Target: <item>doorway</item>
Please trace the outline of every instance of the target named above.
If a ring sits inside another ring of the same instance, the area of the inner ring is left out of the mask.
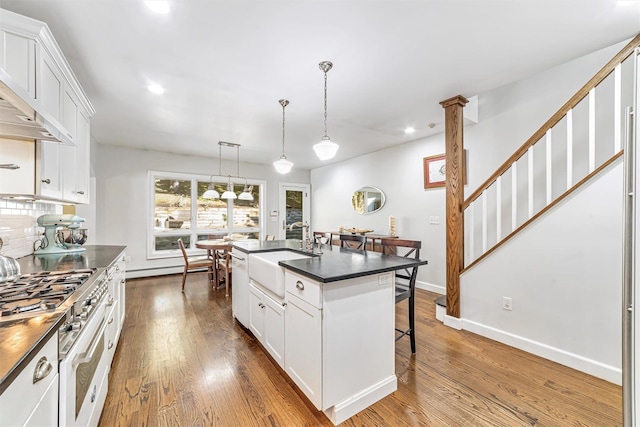
[[[298,222],[309,223],[310,219],[309,197],[310,189],[309,184],[280,183],[279,188],[279,217],[280,229],[278,239],[295,239],[302,240],[303,236],[303,229],[299,227],[291,228],[291,225]]]

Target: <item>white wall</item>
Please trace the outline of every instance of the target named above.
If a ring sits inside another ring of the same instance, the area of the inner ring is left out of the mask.
[[[423,157],[443,153],[444,143],[442,135],[428,139],[406,144],[399,147],[377,152],[344,162],[311,171],[312,189],[311,225],[314,231],[336,231],[341,226],[373,229],[376,234],[388,234],[389,230],[388,224],[390,215],[396,216],[396,234],[403,238],[423,241],[420,258],[429,260],[429,265],[419,269],[418,278],[421,287],[429,287],[435,284],[441,287],[445,284],[445,254],[444,250],[445,228],[445,208],[444,189],[423,190]],[[351,207],[351,197],[353,192],[363,186],[376,186],[385,193],[386,202],[382,209],[374,213],[366,215],[358,215]],[[440,217],[440,225],[428,225],[430,215]]]
[[[148,170],[201,174],[218,174],[218,158],[189,156],[145,150],[139,150],[102,144],[96,144],[91,148],[96,150],[96,222],[97,226],[96,235],[97,244],[114,245],[127,245],[127,254],[132,259],[127,265],[128,277],[150,274],[146,269],[161,269],[167,267],[180,267],[176,269],[160,271],[164,274],[176,271],[182,271],[183,262],[182,258],[146,260],[148,222],[150,217],[148,213]],[[240,175],[252,179],[262,179],[267,181],[266,188],[265,233],[277,235],[277,221],[272,222],[268,216],[269,210],[278,210],[278,185],[279,181],[309,183],[309,170],[295,170],[286,175],[277,174],[272,166],[244,163],[240,163]],[[236,163],[223,160],[221,170],[236,172]]]
[[[620,293],[610,289],[620,283],[619,262],[614,262],[620,254],[620,202],[610,202],[620,195],[616,189],[607,194],[607,209],[595,210],[589,204],[600,204],[600,193],[609,187],[603,184],[604,189],[590,189],[586,201],[575,202],[569,215],[577,229],[567,229],[560,260],[569,259],[573,262],[564,267],[549,255],[544,258],[545,275],[531,275],[539,280],[525,280],[533,266],[526,264],[530,258],[544,255],[545,237],[535,246],[515,240],[502,249],[511,256],[492,263],[483,274],[471,272],[463,277],[461,324],[477,332],[515,345],[530,340],[538,350],[547,346],[552,350],[541,354],[563,363],[567,363],[615,382],[619,381],[620,332],[619,327]],[[311,171],[313,229],[335,231],[340,225],[373,228],[378,233],[386,233],[389,214],[399,218],[399,236],[423,241],[422,258],[430,262],[418,273],[418,286],[444,293],[446,285],[445,238],[445,189],[423,189],[422,158],[444,152],[444,135],[437,135],[365,156]],[[479,124],[464,128],[465,148],[469,151],[467,196],[471,193],[607,62],[627,43],[622,43],[577,59],[534,76],[479,95]],[[378,186],[387,196],[388,204],[378,213],[361,217],[351,210],[351,193],[362,185]],[[560,287],[564,304],[553,303],[554,312],[544,311],[545,316],[551,316],[557,322],[541,321],[541,307],[556,287]],[[502,297],[508,289],[514,299],[514,311],[509,318],[501,312]],[[523,269],[508,276],[508,282],[495,280],[505,271],[510,271],[515,264]],[[600,265],[592,255],[600,253],[606,251],[607,268]],[[573,327],[577,327],[574,342],[561,344]],[[573,305],[563,294],[575,292],[577,286],[580,292]],[[597,323],[597,338],[583,332]],[[430,216],[440,216],[440,225],[429,225]],[[619,178],[613,170],[609,185],[617,185]],[[518,340],[506,340],[510,333],[517,335]],[[587,359],[586,363],[574,363],[581,358]],[[556,357],[564,352],[570,353],[567,357]],[[518,330],[515,315],[523,328]],[[509,252],[516,244],[519,252]],[[605,337],[606,346],[597,340]],[[589,269],[584,269],[582,263],[589,263]],[[575,220],[576,215],[583,215],[580,221]],[[592,304],[599,299],[597,310]]]
[[[618,159],[614,165],[608,167],[604,174],[589,185],[580,189],[553,208],[553,212],[543,216],[493,253],[461,276],[461,319],[464,328],[619,384],[621,380],[622,312],[622,229],[623,199],[622,160]],[[502,309],[502,301],[504,296],[512,298],[512,311]]]

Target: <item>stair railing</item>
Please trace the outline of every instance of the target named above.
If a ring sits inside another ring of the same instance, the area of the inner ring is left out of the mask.
[[[640,34],[630,42],[571,98],[519,148],[481,185],[464,201],[462,207],[464,222],[464,265],[462,272],[470,268],[499,247],[594,176],[622,156],[623,104],[631,105],[633,88],[633,61],[629,59],[640,44]],[[596,104],[596,94],[599,100]]]

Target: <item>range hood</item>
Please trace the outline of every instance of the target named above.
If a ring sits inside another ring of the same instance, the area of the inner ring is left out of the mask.
[[[59,142],[68,145],[75,145],[66,134],[61,131],[54,118],[49,118],[47,113],[19,87],[12,83],[11,78],[0,68],[0,138],[27,140],[39,140]]]

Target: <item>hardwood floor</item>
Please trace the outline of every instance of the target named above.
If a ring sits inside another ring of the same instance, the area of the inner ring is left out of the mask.
[[[224,298],[224,290],[210,290],[205,273],[189,274],[184,294],[180,292],[181,275],[128,280],[126,318],[122,334],[109,376],[109,392],[99,426],[332,426],[331,422],[311,405],[262,349],[255,339],[231,317],[231,298]],[[398,390],[342,424],[348,426],[622,426],[621,403],[621,387],[473,334],[448,328],[435,319],[435,294],[417,289],[416,315],[417,331],[417,354],[412,357],[408,338],[396,342],[396,370],[398,377]],[[398,305],[397,314],[398,322],[406,321],[406,307]]]

